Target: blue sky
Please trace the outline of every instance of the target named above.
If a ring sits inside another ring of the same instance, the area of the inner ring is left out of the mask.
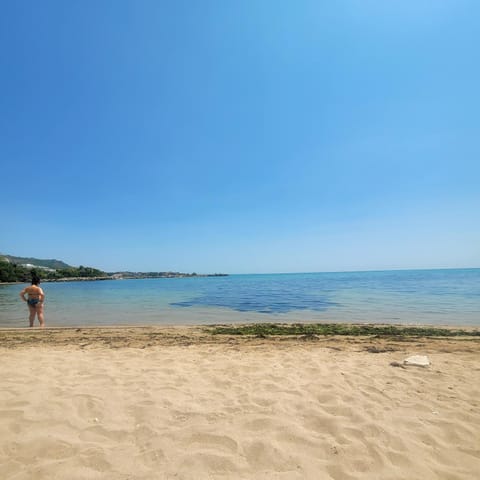
[[[324,271],[405,268],[480,267],[480,68],[478,58],[480,8],[477,1],[437,0],[246,1],[75,1],[3,2],[0,23],[0,63],[1,253],[61,259],[73,265],[89,265],[108,270],[166,270],[238,273]]]

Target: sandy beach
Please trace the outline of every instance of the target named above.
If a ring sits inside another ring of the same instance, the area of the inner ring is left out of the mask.
[[[205,327],[126,327],[114,328],[0,329],[1,362],[0,367],[0,479],[63,479],[141,480],[159,479],[421,479],[478,480],[480,469],[480,338],[420,338],[404,339],[363,337],[244,337],[211,335]],[[404,358],[416,354],[427,355],[432,364],[428,367],[403,366]]]

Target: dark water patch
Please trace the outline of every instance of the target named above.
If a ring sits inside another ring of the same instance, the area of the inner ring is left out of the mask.
[[[309,310],[321,312],[328,310],[330,308],[340,306],[337,303],[325,300],[320,301],[317,299],[313,300],[303,299],[303,301],[297,301],[293,298],[290,302],[273,302],[270,297],[261,298],[254,300],[248,300],[231,296],[217,297],[206,295],[188,300],[170,303],[171,306],[178,307],[215,307],[226,308],[241,312],[253,312],[267,314],[278,314],[301,310]]]

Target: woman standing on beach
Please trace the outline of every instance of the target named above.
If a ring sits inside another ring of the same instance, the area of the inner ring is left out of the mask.
[[[39,286],[40,282],[40,278],[36,274],[32,274],[32,285],[25,288],[20,292],[20,296],[23,301],[27,302],[29,309],[29,317],[30,327],[33,327],[35,318],[36,315],[42,329],[45,325],[43,307],[45,296],[44,292]],[[24,297],[28,293],[28,299]]]

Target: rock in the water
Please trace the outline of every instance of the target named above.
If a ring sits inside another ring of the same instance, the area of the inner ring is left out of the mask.
[[[413,355],[415,356],[411,356],[404,360],[404,364],[407,365],[415,366],[426,367],[430,365],[430,362],[427,356],[421,355]]]

